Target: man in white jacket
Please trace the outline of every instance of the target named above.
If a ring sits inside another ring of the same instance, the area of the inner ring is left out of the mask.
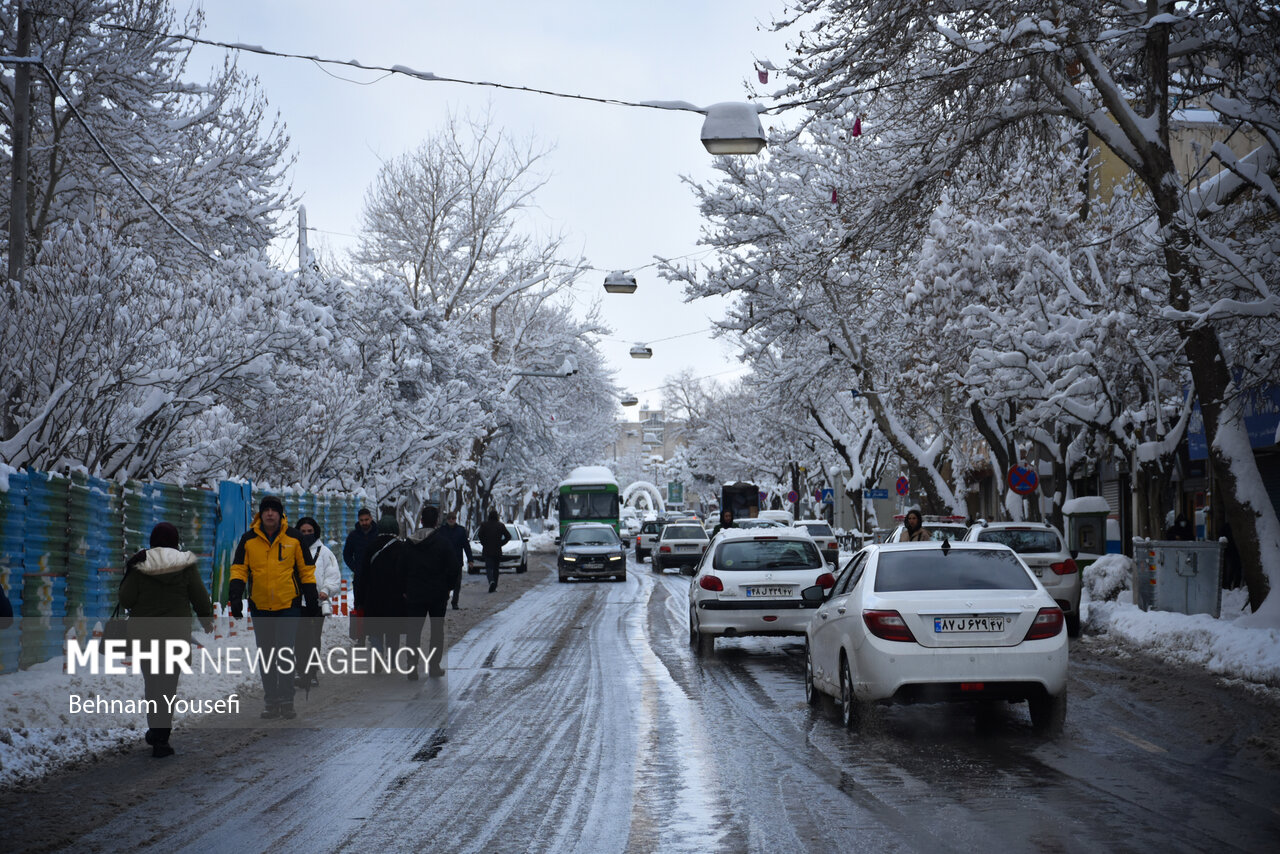
[[[298,687],[307,688],[318,685],[318,665],[306,666],[311,659],[314,651],[320,651],[324,616],[331,612],[331,598],[340,591],[341,574],[338,562],[330,549],[321,542],[321,529],[319,523],[311,517],[301,517],[295,529],[297,537],[313,558],[321,613],[304,614],[300,619],[295,644],[295,651],[298,670],[294,681]]]

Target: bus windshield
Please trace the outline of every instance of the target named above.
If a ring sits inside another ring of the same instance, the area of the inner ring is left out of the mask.
[[[617,519],[619,511],[619,499],[617,493],[595,492],[567,492],[560,495],[560,518],[562,522],[579,519]]]

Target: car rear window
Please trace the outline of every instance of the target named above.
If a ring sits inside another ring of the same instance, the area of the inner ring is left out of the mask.
[[[661,533],[662,527],[659,523],[653,522],[646,522],[642,527],[642,533],[652,534]]]
[[[812,542],[795,540],[744,540],[724,543],[715,555],[714,566],[717,570],[740,571],[775,569],[820,569],[824,564],[816,547]]]
[[[1062,550],[1057,532],[1046,529],[996,529],[979,531],[977,542],[990,542],[1005,545],[1020,554],[1038,554],[1058,552]]]
[[[947,551],[931,549],[881,553],[877,565],[874,590],[878,592],[1005,589],[1010,590],[1030,590],[1035,588],[1034,582],[1022,564],[1012,553],[1001,550],[953,549]]]
[[[806,529],[811,536],[833,536],[833,532],[830,526],[826,524],[806,524],[797,527],[802,527]]]
[[[701,527],[694,525],[669,525],[662,531],[662,539],[706,539],[707,537],[705,532]]]

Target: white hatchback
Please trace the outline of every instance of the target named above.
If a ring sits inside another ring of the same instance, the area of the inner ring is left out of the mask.
[[[801,596],[802,590],[813,585],[832,587],[835,581],[812,538],[801,530],[779,527],[750,529],[724,528],[712,542],[696,571],[689,588],[689,619],[690,641],[700,656],[713,652],[715,638],[755,635],[803,635],[818,603],[805,601]]]
[[[806,633],[805,690],[810,704],[816,704],[819,692],[836,697],[845,727],[857,727],[865,704],[995,700],[1029,703],[1031,720],[1037,730],[1055,732],[1062,728],[1066,710],[1068,642],[1062,610],[1012,549],[994,543],[918,543],[868,545],[850,561],[834,589],[828,591],[816,586],[805,590],[802,597],[819,606]]]

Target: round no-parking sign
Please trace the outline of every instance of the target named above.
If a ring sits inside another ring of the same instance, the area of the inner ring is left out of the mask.
[[[1021,466],[1014,466],[1009,471],[1007,477],[1008,483],[1012,491],[1019,495],[1026,495],[1036,490],[1038,483],[1038,476],[1033,469]]]
[[[904,476],[900,476],[896,483],[896,491],[899,496],[906,496],[909,491],[909,480]]]

